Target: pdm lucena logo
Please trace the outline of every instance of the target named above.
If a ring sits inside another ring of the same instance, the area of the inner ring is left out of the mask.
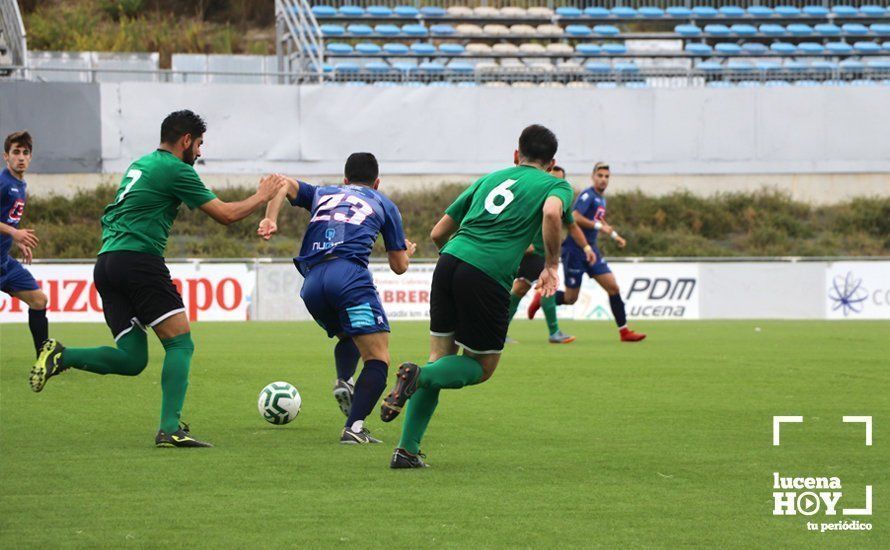
[[[833,303],[832,310],[835,311],[841,309],[845,317],[853,313],[861,313],[869,296],[868,290],[862,286],[862,278],[856,278],[852,272],[848,271],[845,275],[839,275],[835,276],[829,289],[829,297]]]

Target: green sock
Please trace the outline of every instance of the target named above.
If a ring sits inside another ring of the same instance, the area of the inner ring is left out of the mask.
[[[179,429],[179,422],[188,384],[188,379],[191,359],[195,349],[189,333],[185,333],[165,340],[160,340],[166,351],[162,374],[162,401],[160,430],[168,434],[175,432]]]
[[[399,447],[413,454],[417,454],[420,450],[420,443],[438,403],[440,389],[428,388],[419,388],[412,396],[408,403],[405,415]]]
[[[422,388],[443,389],[441,388],[458,389],[468,385],[478,384],[483,375],[483,369],[479,362],[472,358],[465,355],[450,355],[441,358],[436,361],[421,368],[418,387]]]
[[[541,298],[541,307],[543,310],[550,336],[559,331],[556,308],[556,298],[555,294],[553,296]]]
[[[133,376],[140,374],[145,368],[148,358],[147,334],[136,326],[134,328],[119,338],[116,343],[117,348],[106,346],[90,348],[66,348],[62,355],[62,362],[64,366],[103,375],[110,374]]]
[[[510,303],[508,313],[508,324],[511,322],[516,313],[519,304],[522,298],[516,295],[511,292],[510,295]]]

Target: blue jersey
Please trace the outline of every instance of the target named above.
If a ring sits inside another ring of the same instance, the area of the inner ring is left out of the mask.
[[[0,174],[0,222],[18,229],[22,217],[26,200],[26,183],[11,174],[8,168],[4,168]],[[0,265],[5,264],[13,241],[11,236],[4,234],[0,236]]]
[[[310,210],[311,217],[298,257],[294,258],[295,264],[303,276],[316,264],[330,256],[353,261],[366,267],[377,236],[382,233],[386,251],[405,250],[406,246],[401,216],[397,207],[390,199],[370,187],[362,185],[326,186],[314,186],[300,181],[297,197],[291,201],[292,205]]]
[[[604,221],[606,212],[606,199],[592,187],[585,190],[579,195],[574,204],[573,211],[590,220],[597,221]],[[588,243],[592,246],[596,245],[599,230],[592,228],[581,228]],[[573,239],[569,235],[564,242],[563,246],[571,246],[579,248]]]

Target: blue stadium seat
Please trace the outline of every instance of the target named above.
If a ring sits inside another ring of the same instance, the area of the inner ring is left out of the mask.
[[[392,36],[397,36],[401,34],[401,30],[398,26],[391,24],[379,24],[375,26],[375,32],[380,35],[389,37]]]
[[[435,81],[428,83],[427,86],[432,87],[453,87],[456,85],[455,84],[449,81]]]
[[[624,74],[632,74],[639,73],[640,69],[635,63],[631,62],[616,62],[613,67],[616,72]]]
[[[800,9],[795,6],[784,5],[782,6],[777,6],[774,10],[776,14],[782,17],[794,17],[802,15]]]
[[[725,81],[719,80],[721,81],[714,81],[708,82],[706,86],[709,88],[732,88],[733,86],[731,82]]]
[[[723,67],[719,62],[711,61],[705,61],[695,65],[695,69],[706,72],[717,72],[721,71]]]
[[[872,24],[870,27],[871,32],[877,34],[881,36],[890,36],[890,24]]]
[[[710,56],[713,50],[708,44],[698,43],[687,43],[685,46],[685,51],[693,55],[702,56]]]
[[[627,53],[627,47],[622,43],[606,43],[602,45],[602,52],[605,54],[615,55],[616,54],[623,54]]]
[[[744,81],[740,81],[735,85],[740,88],[758,88],[763,85],[758,81],[750,80],[746,80]]]
[[[342,25],[327,24],[319,26],[323,36],[341,36],[345,35],[345,30]]]
[[[874,60],[870,61],[867,61],[866,65],[870,69],[882,71],[890,71],[890,61],[884,60]]]
[[[440,53],[450,55],[461,55],[465,53],[465,48],[462,44],[454,43],[443,43],[439,45],[439,49]]]
[[[704,32],[711,35],[716,36],[722,37],[730,35],[730,29],[726,25],[720,24],[709,24],[704,27]]]
[[[799,80],[794,83],[795,86],[804,87],[817,87],[821,85],[821,83],[817,81],[811,80]]]
[[[770,50],[778,54],[783,55],[791,55],[797,52],[797,48],[794,44],[783,42],[776,42],[770,45]]]
[[[745,16],[745,10],[738,6],[731,5],[727,6],[723,6],[719,8],[720,14],[726,17],[735,18],[739,18]]]
[[[353,53],[353,48],[351,45],[344,43],[338,43],[334,42],[326,44],[326,49],[329,53],[337,55],[342,55],[349,54]]]
[[[794,36],[810,36],[814,33],[814,29],[810,25],[806,24],[798,23],[794,23],[787,26],[787,31]]]
[[[868,79],[857,79],[849,82],[851,86],[861,87],[865,87],[878,86],[879,84],[877,81]]]
[[[698,17],[707,18],[711,18],[716,17],[719,13],[717,9],[713,7],[709,6],[694,6],[692,9],[693,14]]]
[[[384,80],[380,80],[373,82],[372,86],[377,87],[397,87],[401,85],[397,82]]]
[[[445,71],[445,67],[442,63],[433,61],[427,61],[420,64],[419,63],[418,70],[428,73],[441,73]]]
[[[649,87],[648,83],[644,81],[630,81],[625,84],[625,88],[638,89],[645,89]]]
[[[890,41],[889,41],[882,43],[882,49],[886,51],[890,52]]]
[[[334,71],[342,73],[358,73],[361,69],[360,64],[350,61],[340,62],[334,65]]]
[[[369,25],[361,24],[350,24],[347,28],[348,33],[354,36],[367,36],[373,34],[373,30]]]
[[[772,37],[783,36],[787,34],[786,29],[782,25],[774,24],[762,24],[759,28],[759,32],[763,35]]]
[[[847,5],[836,5],[831,8],[831,12],[837,16],[842,17],[855,17],[859,14],[859,10],[853,6]]]
[[[416,42],[410,45],[410,49],[414,54],[421,55],[434,55],[436,52],[436,47],[430,43]]]
[[[822,6],[808,5],[803,8],[803,13],[808,16],[815,17],[825,17],[830,13],[828,9]]]
[[[741,45],[743,52],[752,55],[761,55],[770,53],[769,47],[765,44],[757,42],[746,42]]]
[[[348,81],[344,83],[341,85],[348,87],[364,87],[368,85],[368,83],[363,81]]]
[[[755,66],[751,62],[742,60],[729,60],[725,66],[726,70],[734,72],[750,72],[754,70]]]
[[[469,73],[473,73],[475,68],[473,64],[465,61],[452,61],[447,67],[448,70],[452,72],[464,74]]]
[[[759,71],[764,72],[768,72],[777,71],[781,69],[781,64],[777,62],[773,61],[759,61],[755,63],[755,68]]]
[[[789,59],[790,60],[786,60],[783,66],[786,70],[793,72],[803,72],[809,69],[809,63],[805,61]]]
[[[457,83],[457,87],[476,87],[477,83],[474,81],[462,81]]]
[[[768,80],[764,83],[764,87],[786,87],[790,86],[790,82],[783,80]]]
[[[865,35],[869,34],[869,29],[864,25],[856,23],[846,23],[842,27],[843,32],[850,35],[857,35],[855,36]]]
[[[341,6],[339,10],[340,15],[347,17],[360,17],[364,15],[366,11],[362,8],[357,6]]]
[[[717,43],[715,46],[715,50],[717,54],[724,55],[736,55],[742,53],[742,49],[738,44],[732,43]]]
[[[853,53],[853,47],[849,44],[845,42],[828,42],[825,46],[828,53],[836,55],[848,55]]]
[[[382,53],[381,47],[374,43],[366,42],[356,44],[355,49],[357,53],[370,55]]]
[[[420,13],[425,17],[435,18],[436,17],[444,17],[447,13],[446,9],[438,6],[425,6],[420,9]]]
[[[875,42],[865,41],[857,41],[853,46],[856,52],[863,53],[879,53],[881,50],[881,46]]]
[[[680,6],[667,7],[666,12],[669,17],[686,19],[692,15],[692,11],[688,8]]]
[[[580,9],[573,7],[558,7],[555,12],[559,17],[566,18],[575,18],[580,17],[583,13]]]
[[[809,54],[820,54],[824,53],[825,48],[822,43],[814,42],[802,42],[798,44],[798,48],[801,52]]]
[[[596,25],[593,29],[593,33],[603,36],[615,36],[620,34],[620,30],[616,27],[611,25]]]
[[[311,8],[312,13],[317,17],[331,17],[336,16],[337,12],[336,8],[331,6],[323,5],[318,5]]]
[[[773,16],[775,12],[772,8],[767,7],[763,6],[751,6],[747,8],[747,13],[752,17],[760,19],[761,18],[767,18]]]
[[[878,5],[864,5],[859,8],[860,12],[865,16],[870,17],[881,17],[885,15],[887,11],[885,7]]]
[[[400,61],[392,64],[393,68],[403,72],[413,72],[417,70],[417,65],[415,62],[407,61]]]
[[[851,59],[847,59],[839,63],[840,70],[847,72],[859,72],[864,71],[866,67],[865,63],[859,60]]]
[[[834,71],[838,69],[838,63],[831,61],[825,61],[819,60],[813,62],[810,66],[811,70],[822,72],[830,72]]]
[[[414,18],[418,17],[419,13],[416,7],[411,6],[401,5],[394,8],[394,14],[399,17],[405,17]]]
[[[619,18],[633,18],[637,16],[637,13],[635,9],[630,7],[619,6],[611,9],[611,14]]]
[[[650,6],[644,6],[646,7],[641,7],[637,10],[640,15],[646,18],[659,18],[664,17],[665,13],[661,8]]]
[[[595,18],[605,18],[610,16],[611,14],[609,10],[605,8],[599,7],[589,7],[584,10],[584,15]]]
[[[427,36],[429,31],[424,25],[420,24],[407,24],[402,27],[402,33],[412,37]]]
[[[751,25],[745,24],[733,24],[731,28],[732,33],[739,36],[755,36],[757,33],[757,28]]]
[[[369,71],[373,73],[384,73],[389,72],[392,68],[390,65],[382,61],[373,61],[365,64],[364,68]]]
[[[610,81],[606,82],[597,82],[595,86],[599,89],[615,89],[618,87],[616,82],[613,82]]]
[[[684,24],[675,26],[674,31],[678,34],[684,37],[697,37],[702,35],[702,29],[694,24]]]
[[[565,29],[566,34],[573,37],[583,37],[593,35],[590,27],[583,25],[568,25]]]
[[[452,25],[448,24],[437,24],[431,26],[430,29],[431,34],[439,36],[446,36],[455,34],[455,29]]]
[[[590,73],[603,74],[611,72],[612,67],[608,63],[600,62],[589,62],[584,65],[585,70]]]
[[[397,43],[385,43],[383,47],[384,52],[391,55],[405,55],[409,53],[410,49],[405,44]]]
[[[825,36],[839,36],[841,33],[841,28],[836,25],[828,23],[830,24],[817,24],[814,28],[815,32],[820,35]]]
[[[371,6],[366,9],[367,14],[374,17],[392,17],[393,13],[392,9],[387,6]]]
[[[601,48],[598,44],[586,43],[581,43],[576,45],[575,50],[579,53],[583,55],[597,55],[601,53]]]

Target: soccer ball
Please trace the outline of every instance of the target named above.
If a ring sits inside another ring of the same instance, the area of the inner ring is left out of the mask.
[[[294,420],[300,411],[301,403],[301,396],[294,386],[286,382],[279,381],[268,384],[259,394],[258,407],[259,412],[265,420],[273,424],[286,424]]]

